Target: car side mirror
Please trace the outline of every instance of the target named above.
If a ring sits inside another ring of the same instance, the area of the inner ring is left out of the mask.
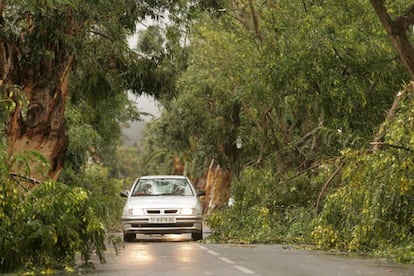
[[[198,192],[196,193],[198,197],[203,196],[206,194],[204,190],[198,190],[200,191],[196,191]]]
[[[123,197],[128,197],[129,193],[129,191],[127,190],[120,192],[120,196]]]

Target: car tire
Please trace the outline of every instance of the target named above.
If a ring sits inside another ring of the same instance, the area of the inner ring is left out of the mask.
[[[134,241],[136,237],[135,233],[124,233],[123,238],[124,242],[130,242]]]
[[[203,234],[202,236],[202,231],[198,232],[196,232],[191,234],[192,240],[197,241],[202,240],[203,236],[202,238]]]

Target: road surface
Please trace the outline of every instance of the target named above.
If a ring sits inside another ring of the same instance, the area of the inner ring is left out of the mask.
[[[365,259],[331,255],[319,251],[295,249],[291,247],[280,245],[245,245],[223,244],[206,244],[192,241],[190,235],[177,235],[151,236],[137,235],[137,241],[125,243],[125,247],[121,249],[117,256],[111,248],[106,255],[107,263],[102,265],[95,261],[96,269],[87,275],[120,275],[124,276],[135,275],[183,275],[188,276],[197,275],[221,275],[225,276],[234,275],[258,275],[307,276],[334,275],[341,276],[364,275],[410,276],[414,275],[414,265],[405,265],[388,263],[384,260]]]

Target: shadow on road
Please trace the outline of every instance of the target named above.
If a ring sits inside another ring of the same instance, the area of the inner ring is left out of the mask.
[[[143,235],[137,234],[136,238],[132,243],[136,242],[147,243],[151,243],[170,242],[187,242],[192,240],[190,234],[175,234],[155,235]]]
[[[153,243],[160,242],[185,242],[192,241],[191,234],[153,234],[151,235],[137,234],[136,237],[131,243],[144,242],[155,242]],[[206,238],[211,235],[211,230],[205,223],[203,226],[203,238]],[[113,236],[119,236],[121,240],[122,238],[122,233],[114,233]]]

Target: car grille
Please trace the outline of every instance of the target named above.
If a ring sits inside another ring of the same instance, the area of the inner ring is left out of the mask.
[[[170,209],[160,210],[156,210],[150,209],[152,210],[146,210],[147,214],[177,214],[178,212],[178,210],[176,209]]]

